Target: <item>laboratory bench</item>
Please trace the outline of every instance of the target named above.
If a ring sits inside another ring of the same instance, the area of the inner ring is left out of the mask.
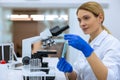
[[[14,63],[6,63],[8,64],[0,64],[0,80],[25,80],[25,77],[23,76],[24,74],[23,70],[23,66],[15,67],[17,68],[13,67],[15,68],[11,67],[12,66],[10,65]],[[49,66],[54,67],[54,71],[55,77],[53,80],[67,80],[63,72],[60,72],[56,67],[58,60],[58,58],[54,57],[52,58],[46,58],[42,59],[47,62],[48,62]],[[26,79],[29,80],[45,80],[43,79],[37,78],[34,78],[30,79]],[[22,58],[17,59],[20,60],[17,62],[22,63]],[[52,80],[50,79],[44,79],[47,80]],[[41,75],[40,73],[39,75]]]

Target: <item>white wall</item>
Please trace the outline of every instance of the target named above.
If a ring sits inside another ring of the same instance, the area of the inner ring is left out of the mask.
[[[0,0],[0,8],[1,6],[4,7],[15,8],[19,7],[24,8],[22,7],[29,8],[52,8],[50,7],[55,8],[59,8],[57,7],[62,8],[66,8],[64,7],[71,8],[76,7],[83,2],[87,1],[91,1],[89,0]],[[95,0],[93,1],[105,2],[108,0]],[[27,2],[27,6],[26,4]]]
[[[105,9],[105,20],[104,25],[110,30],[112,34],[120,40],[120,14],[119,16],[120,12],[120,7],[119,3],[120,5],[120,0],[115,0],[113,1],[114,0],[108,2],[109,4],[109,8],[107,9]]]
[[[120,19],[119,13],[120,15],[120,8],[119,10],[120,6],[120,1],[118,0],[116,0],[112,1],[114,0],[110,0],[105,2],[102,1],[98,3],[104,3],[108,4],[108,8],[104,8],[105,15],[105,19],[104,24],[111,32],[112,34],[120,40],[120,30],[119,32],[120,28],[120,23],[119,25],[120,21],[119,19]],[[69,21],[70,29],[70,33],[72,33],[80,35],[83,39],[88,40],[89,36],[88,35],[84,35],[82,31],[80,30],[78,20],[77,22],[76,12],[76,8],[73,8],[69,9]],[[81,54],[80,56],[79,51],[71,47],[69,47],[69,53],[67,54],[67,58],[69,62],[73,64],[76,60],[76,59],[81,57]],[[81,0],[81,3],[86,2],[84,1],[82,2]]]

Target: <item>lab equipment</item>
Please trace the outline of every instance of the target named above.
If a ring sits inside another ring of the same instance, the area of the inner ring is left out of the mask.
[[[14,44],[12,42],[9,42],[5,43],[1,43],[0,46],[0,61],[1,59],[0,64],[6,64],[9,69],[15,69],[17,67],[22,65],[22,63],[18,61],[18,59],[14,50]]]
[[[1,43],[0,46],[0,57],[1,63],[7,63],[13,61],[17,61],[17,57],[14,51],[14,44],[11,42],[7,42],[9,43]]]
[[[22,40],[22,57],[23,59],[26,55],[27,56],[31,58],[31,54],[32,50],[31,51],[31,46],[34,42],[41,41],[42,41],[43,45],[43,48],[52,46],[55,42],[53,39],[53,37],[57,36],[70,27],[67,25],[61,28],[58,26],[53,27],[55,28],[49,29],[45,29],[42,33],[41,31],[40,36],[37,36],[25,39]]]
[[[61,71],[66,73],[67,72],[72,72],[73,70],[72,65],[68,63],[65,59],[66,58],[60,58],[60,59],[57,65],[57,68]]]
[[[50,54],[55,54],[58,52],[49,51],[47,50],[44,50],[40,51],[36,52],[38,53],[32,54],[31,58],[27,57],[27,56],[23,58],[22,63],[23,61],[23,79],[26,80],[54,80],[55,78],[55,73],[54,70],[55,72],[55,67],[53,67],[49,66],[48,62],[44,62],[43,57],[47,57],[49,53]]]
[[[68,40],[68,44],[73,47],[77,49],[82,51],[85,57],[89,57],[92,53],[94,51],[92,47],[84,40],[79,36],[72,34],[66,34],[65,36],[64,34],[64,39],[67,40]],[[78,47],[78,45],[79,45],[79,46]]]
[[[67,52],[67,45],[68,45],[67,41],[65,41],[62,53],[62,56],[60,57],[64,58],[64,57]]]
[[[22,40],[22,54],[23,70],[22,68],[23,74],[23,79],[26,80],[55,80],[55,67],[49,66],[48,62],[44,62],[44,57],[48,57],[48,54],[56,54],[57,52],[58,51],[48,50],[43,50],[37,51],[37,53],[32,54],[31,47],[31,46],[34,42],[41,41],[42,43],[43,48],[45,49],[46,47],[50,47],[54,45],[55,41],[54,41],[53,37],[55,37],[62,33],[65,30],[69,28],[69,26],[67,25],[61,28],[58,26],[55,27],[51,29],[47,29],[39,34],[41,35],[39,36],[37,36],[29,38]]]
[[[0,62],[1,64],[5,64],[6,62],[4,59],[4,48],[3,44],[1,45],[2,51],[2,60]]]
[[[67,52],[67,47],[68,43],[69,42],[65,41],[62,54],[61,59],[60,57],[59,61],[57,65],[57,68],[61,71],[66,73],[67,72],[72,72],[73,70],[72,66],[70,65],[72,64],[70,64],[66,61],[64,57]]]

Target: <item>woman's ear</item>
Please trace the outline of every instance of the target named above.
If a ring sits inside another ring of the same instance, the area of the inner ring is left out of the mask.
[[[103,23],[103,21],[104,19],[102,14],[100,13],[98,17],[99,18],[99,22],[102,23]]]

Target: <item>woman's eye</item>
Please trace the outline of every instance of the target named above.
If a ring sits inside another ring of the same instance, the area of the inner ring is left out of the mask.
[[[87,20],[91,17],[88,16],[84,16],[84,20]]]
[[[81,21],[78,17],[78,21],[81,22]]]

